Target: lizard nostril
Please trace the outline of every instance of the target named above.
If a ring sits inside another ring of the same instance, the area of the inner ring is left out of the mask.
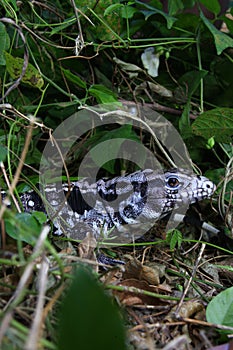
[[[207,182],[206,185],[207,190],[208,189],[212,189],[214,187],[213,183]]]

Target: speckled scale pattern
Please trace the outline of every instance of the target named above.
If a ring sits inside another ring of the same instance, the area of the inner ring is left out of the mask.
[[[40,195],[34,191],[30,191],[19,196],[23,207],[26,212],[36,211],[43,211],[49,213],[49,217],[53,219],[54,234],[65,234],[72,237],[73,229],[77,223],[83,223],[83,235],[90,228],[98,235],[101,230],[108,231],[115,227],[120,231],[127,224],[137,224],[144,221],[151,220],[156,221],[183,204],[190,204],[211,196],[215,190],[215,186],[210,180],[203,176],[196,175],[185,170],[172,169],[165,172],[157,172],[147,169],[142,171],[138,171],[125,176],[116,177],[112,179],[101,179],[96,182],[90,182],[87,178],[76,182],[72,182],[70,188],[65,184],[59,189],[56,184],[47,186],[44,189],[45,201]],[[6,195],[2,193],[3,197]]]

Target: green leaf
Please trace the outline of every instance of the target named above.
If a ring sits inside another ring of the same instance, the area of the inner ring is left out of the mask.
[[[133,17],[133,16],[137,11],[138,13],[138,10],[128,4],[124,5],[121,9],[121,17],[124,18],[128,19]]]
[[[104,16],[105,16],[115,11],[124,6],[123,4],[117,3],[115,4],[113,4],[107,7],[104,12]]]
[[[200,0],[200,1],[206,8],[207,9],[211,12],[215,14],[216,16],[220,13],[221,9],[219,2],[219,0]]]
[[[32,214],[33,217],[37,220],[40,225],[41,225],[47,222],[48,219],[46,214],[43,212],[37,211],[33,211]]]
[[[74,349],[91,350],[95,349],[108,350],[126,350],[125,329],[124,331],[123,323],[118,310],[111,299],[107,296],[104,290],[89,271],[83,267],[79,267],[74,274],[72,283],[62,303],[60,312],[58,332],[58,350],[69,349]]]
[[[10,54],[6,52],[5,51],[6,67],[6,68],[12,79],[18,79],[22,71],[23,66],[24,62],[24,59],[17,57],[15,57]],[[26,71],[25,74],[22,79],[22,82],[31,86],[32,87],[40,89],[42,88],[44,84],[44,80],[39,72],[33,65],[29,63]]]
[[[189,118],[190,110],[190,102],[188,102],[185,107],[180,118],[179,119],[179,129],[183,138],[184,139],[185,139],[189,138],[192,134],[192,130],[190,124],[190,116]]]
[[[4,56],[4,52],[8,50],[10,46],[10,40],[8,35],[4,24],[0,22],[0,56],[0,65],[5,65],[6,63],[6,61]]]
[[[178,12],[184,9],[184,5],[182,0],[168,0],[168,12],[170,16],[172,16],[176,14]]]
[[[63,71],[66,78],[73,83],[84,89],[86,89],[86,82],[84,81],[76,75],[70,72],[70,70],[66,69],[62,69],[62,71]]]
[[[179,79],[179,84],[182,85],[187,86],[187,94],[188,98],[191,98],[199,86],[201,81],[208,73],[208,71],[204,70],[200,70],[198,71],[194,70],[186,73]]]
[[[188,100],[181,116],[179,120],[179,129],[181,133],[183,138],[185,139],[189,138],[192,134],[192,130],[190,126],[190,120],[189,116],[190,110],[190,101],[192,96],[195,92],[199,86],[201,81],[208,73],[208,71],[204,70],[201,70],[197,71],[190,71],[184,74],[179,80],[179,84],[183,87],[183,86],[187,88],[187,96],[186,96]]]
[[[216,184],[220,184],[216,192],[220,194],[223,189],[223,181],[222,181],[226,176],[226,169],[224,168],[220,168],[216,169],[211,169],[206,171],[204,175]],[[233,183],[232,179],[229,176],[224,183],[224,199],[227,203],[228,201],[230,206],[232,203]],[[231,145],[227,145],[230,147],[231,147]]]
[[[121,138],[119,138],[114,140],[114,142],[108,141],[106,141],[106,144],[102,144],[102,147],[100,144],[100,149],[97,145],[97,147],[90,150],[90,154],[95,163],[99,166],[102,167],[108,171],[113,174],[115,171],[114,167],[115,161],[118,157],[117,157],[119,150],[123,143],[124,143],[125,139]]]
[[[208,322],[226,326],[233,327],[233,316],[232,318],[233,312],[233,287],[230,287],[220,293],[215,297],[211,300],[207,307],[206,312],[206,317]]]
[[[89,90],[88,90],[91,95],[95,97],[98,103],[108,103],[117,102],[117,98],[115,94],[109,89],[104,86],[99,84],[95,84],[90,87]]]
[[[5,161],[6,157],[8,152],[6,147],[5,146],[0,144],[0,161],[3,162]]]
[[[170,249],[172,250],[176,249],[175,248],[177,244],[179,248],[180,247],[182,242],[182,234],[179,230],[175,229],[173,232],[173,233],[170,243]]]
[[[233,129],[233,109],[229,108],[216,108],[203,113],[193,122],[192,127],[193,133],[197,135],[201,136],[207,139],[214,137],[216,142],[223,142],[228,143],[232,141]]]
[[[12,239],[23,241],[29,244],[34,245],[41,231],[41,226],[38,221],[35,217],[37,214],[33,213],[33,215],[29,213],[24,212],[22,213],[18,213],[14,215],[11,213],[6,214],[6,218],[4,215],[6,230],[6,231],[10,237],[14,238]]]
[[[206,145],[207,149],[212,149],[213,148],[215,144],[215,141],[214,137],[212,137],[207,140],[207,144]]]
[[[201,10],[200,13],[200,17],[211,33],[213,35],[217,52],[218,55],[220,55],[226,48],[231,47],[232,49],[233,45],[233,39],[217,29],[216,28],[204,15]]]
[[[141,143],[139,138],[132,128],[132,125],[122,125],[121,127],[108,132],[98,139],[98,143],[96,147],[94,147],[90,150],[90,154],[93,160],[98,167],[102,167],[112,174],[116,173],[115,172],[115,160],[120,157],[118,156],[121,146],[124,144],[125,140],[132,140]],[[137,154],[137,159],[144,160],[145,158],[145,153],[141,151],[141,154]]]
[[[177,18],[170,16],[164,12],[150,5],[149,5],[137,0],[135,0],[135,2],[143,7],[148,9],[150,11],[145,11],[143,10],[141,11],[145,16],[146,21],[151,15],[158,14],[163,16],[167,22],[167,28],[170,29],[171,29],[173,25],[177,20]]]
[[[30,175],[32,176],[27,176],[27,181],[29,182],[22,182],[17,185],[17,192],[21,194],[28,191],[33,190],[31,189],[35,190],[34,187],[36,187],[38,185],[39,181],[39,175]]]
[[[170,245],[170,249],[173,250],[174,250],[176,245],[178,245],[178,247],[180,247],[183,239],[182,234],[179,230],[175,229],[171,229],[170,231],[169,229],[166,235],[166,242]]]

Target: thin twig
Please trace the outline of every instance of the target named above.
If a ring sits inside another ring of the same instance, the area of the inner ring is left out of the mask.
[[[31,122],[31,117],[25,115],[20,112],[10,104],[8,103],[4,104],[0,104],[0,109],[6,111],[8,111],[14,114],[15,114],[21,118],[27,121]],[[43,122],[39,122],[38,120],[34,119],[33,123],[34,125],[39,127],[43,129],[41,130],[45,130],[49,132],[53,130],[52,129],[44,125]],[[8,116],[4,116],[7,118],[8,118]]]
[[[188,323],[195,324],[201,326],[220,329],[223,330],[227,330],[232,332],[233,334],[233,327],[228,326],[219,324],[212,323],[201,320],[188,318],[185,317],[181,319],[183,320],[183,321]]]
[[[125,117],[136,121],[140,124],[144,125],[148,130],[151,134],[155,141],[158,147],[165,156],[168,161],[169,163],[170,161],[171,166],[175,168],[177,167],[173,160],[171,158],[163,147],[161,143],[152,129],[147,122],[142,119],[139,118],[131,113],[121,110],[117,110],[104,113],[99,113],[91,108],[84,106],[83,105],[83,109],[89,110],[99,116],[101,120],[110,116],[114,116],[115,115],[119,117]]]
[[[82,32],[82,30],[80,22],[79,15],[77,10],[76,5],[74,0],[71,0],[71,4],[74,10],[75,15],[77,23],[79,34],[75,41],[75,53],[78,57],[79,54],[82,50],[84,46],[84,40]],[[79,45],[79,49],[78,47]]]
[[[154,103],[143,103],[142,107],[145,106],[157,111],[162,112],[169,113],[175,115],[181,115],[183,112],[183,110],[180,110],[165,106],[162,105],[156,102],[152,102]],[[135,105],[135,102],[126,100],[120,99],[121,102],[128,105]],[[191,113],[189,115],[190,119],[191,119],[195,120],[198,116],[199,115],[195,115]]]
[[[26,24],[22,22],[22,24],[21,24],[23,28],[24,28],[37,39],[42,42],[50,46],[60,49],[68,50],[72,50],[73,48],[74,47],[69,47],[58,45],[51,41],[46,40],[42,37],[41,37],[34,32],[36,31],[34,31],[25,25]]]

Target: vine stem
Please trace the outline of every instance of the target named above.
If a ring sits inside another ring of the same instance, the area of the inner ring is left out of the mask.
[[[202,69],[201,51],[200,49],[200,29],[198,29],[196,45],[197,51],[198,67],[200,72]],[[200,83],[200,105],[201,113],[203,113],[204,109],[204,104],[203,99],[204,89],[203,78],[201,78]]]

